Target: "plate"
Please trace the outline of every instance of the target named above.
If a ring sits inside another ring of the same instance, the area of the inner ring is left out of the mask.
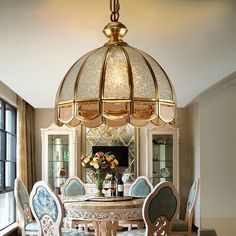
[[[128,196],[120,197],[116,196],[118,197],[92,197],[88,200],[91,201],[95,201],[106,202],[121,201],[130,200],[134,198],[132,196]]]
[[[74,196],[68,196],[62,197],[62,199],[63,203],[70,202],[81,202],[89,200],[91,197],[92,196],[84,195],[76,195]]]
[[[165,178],[170,176],[170,172],[168,168],[162,168],[160,171],[161,178],[162,177],[164,177]]]

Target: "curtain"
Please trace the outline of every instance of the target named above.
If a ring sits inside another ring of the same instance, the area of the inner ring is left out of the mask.
[[[17,176],[23,181],[29,192],[30,192],[36,179],[35,168],[35,151],[34,118],[34,108],[20,97],[18,95],[17,100]]]

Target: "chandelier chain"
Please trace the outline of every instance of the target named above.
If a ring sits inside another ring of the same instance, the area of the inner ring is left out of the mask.
[[[110,19],[112,22],[117,22],[119,18],[119,13],[120,7],[119,0],[110,0],[110,8],[111,12]]]

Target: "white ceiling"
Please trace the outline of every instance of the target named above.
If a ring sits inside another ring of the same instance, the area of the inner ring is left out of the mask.
[[[103,27],[108,23],[110,14],[109,5],[109,0],[33,0],[0,0],[0,64],[1,80],[36,108],[49,108],[54,106],[55,95],[60,82],[67,71],[73,63],[85,53],[104,44],[106,39],[102,32]],[[120,21],[126,25],[129,31],[125,39],[129,44],[145,51],[157,60],[167,72],[176,90],[178,107],[183,107],[193,100],[196,96],[210,86],[221,80],[236,70],[236,1],[222,0],[120,0],[121,7],[120,14]]]

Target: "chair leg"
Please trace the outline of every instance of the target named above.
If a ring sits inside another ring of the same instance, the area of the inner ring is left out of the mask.
[[[128,224],[128,231],[131,231],[132,229],[132,224]]]
[[[88,232],[88,227],[87,223],[84,223],[84,231],[87,232]]]
[[[75,223],[77,222],[71,221],[70,226],[71,229],[74,229],[75,228],[79,226]]]
[[[71,228],[71,221],[70,221],[65,218],[63,220],[63,227],[66,228]]]

